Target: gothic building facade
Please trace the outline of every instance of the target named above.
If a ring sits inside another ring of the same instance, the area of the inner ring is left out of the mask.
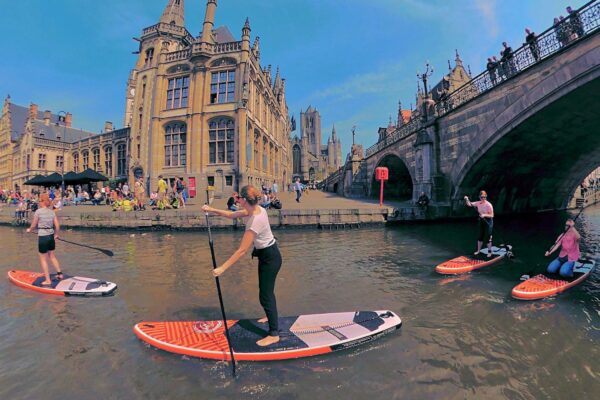
[[[139,57],[129,77],[126,96],[125,125],[131,127],[131,173],[136,176],[145,176],[153,188],[159,176],[168,177],[180,176],[187,179],[191,187],[208,184],[215,187],[217,193],[228,193],[246,184],[282,184],[290,179],[290,125],[286,100],[285,81],[281,76],[278,68],[274,75],[270,65],[264,69],[261,65],[259,36],[251,43],[251,29],[248,18],[241,30],[241,40],[236,40],[227,27],[214,28],[217,0],[208,0],[202,33],[195,38],[186,30],[184,22],[184,0],[169,0],[158,23],[144,29],[139,40]]]
[[[300,137],[296,136],[291,140],[292,156],[292,170],[293,178],[299,177],[303,181],[313,182],[322,180],[342,166],[341,142],[338,137],[334,126],[326,145],[321,144],[321,120],[319,112],[310,105],[306,111],[301,111],[300,116]]]

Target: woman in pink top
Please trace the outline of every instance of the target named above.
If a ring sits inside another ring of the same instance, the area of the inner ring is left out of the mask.
[[[560,247],[561,247],[560,255],[547,266],[547,271],[552,274],[558,271],[563,278],[573,278],[573,269],[575,262],[579,259],[580,255],[579,243],[581,236],[575,228],[575,224],[573,219],[567,219],[565,226],[565,231],[557,240],[552,248],[544,254],[548,256]]]
[[[492,204],[487,201],[487,194],[483,189],[479,195],[480,201],[471,202],[467,196],[464,197],[465,202],[468,207],[473,207],[477,208],[479,216],[478,225],[479,229],[477,245],[477,251],[473,254],[476,255],[480,253],[484,240],[487,240],[488,253],[487,256],[489,259],[492,255],[492,236],[494,212]]]

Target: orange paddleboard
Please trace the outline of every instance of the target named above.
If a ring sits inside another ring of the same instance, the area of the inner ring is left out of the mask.
[[[562,279],[553,279],[543,274],[539,274],[521,283],[512,289],[512,296],[517,299],[524,300],[533,300],[540,299],[558,294],[566,290],[583,282],[591,273],[595,265],[595,261],[591,260],[579,260],[575,265],[573,271],[574,275],[574,279],[570,280]]]
[[[8,272],[8,279],[14,284],[20,287],[41,293],[54,295],[69,296],[108,296],[113,294],[117,287],[116,283],[101,281],[96,279],[76,276],[70,276],[65,274],[63,279],[57,280],[55,274],[51,274],[52,284],[48,286],[42,286],[41,284],[45,279],[43,274],[39,272],[12,270]]]
[[[267,335],[268,325],[253,319],[227,321],[231,343],[235,359],[242,361],[264,361],[290,359],[324,354],[364,344],[400,328],[401,320],[394,312],[387,311],[364,311],[306,315],[279,318],[280,342],[264,347],[257,346],[256,342]],[[168,352],[203,358],[218,360],[230,360],[231,356],[222,320],[211,321],[139,322],[133,329],[136,336],[143,341]]]
[[[488,252],[487,248],[481,250],[478,256],[460,256],[447,261],[436,266],[435,271],[441,274],[460,274],[470,272],[477,269],[494,264],[500,261],[510,254],[512,246],[508,245],[505,247],[492,247],[491,257],[487,257]]]

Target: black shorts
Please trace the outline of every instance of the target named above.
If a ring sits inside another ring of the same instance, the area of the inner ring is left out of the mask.
[[[480,218],[478,222],[479,226],[478,239],[478,241],[484,242],[491,241],[493,228],[493,219],[491,218]]]
[[[54,251],[55,249],[55,241],[53,233],[52,235],[40,236],[38,238],[38,247],[39,253],[44,254],[45,254],[49,251]]]

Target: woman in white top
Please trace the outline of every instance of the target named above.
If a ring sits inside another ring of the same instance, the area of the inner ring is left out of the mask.
[[[485,239],[487,239],[488,252],[487,257],[491,259],[492,253],[492,239],[494,212],[492,204],[487,199],[487,194],[485,190],[481,190],[479,195],[480,201],[471,202],[468,196],[463,197],[467,206],[477,208],[479,216],[478,225],[479,231],[478,235],[477,248],[475,255],[479,254]]]
[[[241,207],[239,211],[231,211],[215,209],[206,205],[202,207],[203,211],[212,213],[232,219],[239,218],[244,218],[246,229],[238,249],[232,256],[219,267],[213,270],[213,276],[218,277],[234,264],[254,245],[252,256],[257,256],[259,260],[258,268],[259,276],[259,299],[267,317],[257,320],[261,323],[268,322],[269,328],[268,336],[256,342],[260,346],[266,346],[279,342],[279,338],[277,306],[274,291],[276,278],[282,263],[281,255],[271,230],[266,210],[258,205],[261,199],[261,192],[250,184],[242,188],[239,196],[235,195]]]

